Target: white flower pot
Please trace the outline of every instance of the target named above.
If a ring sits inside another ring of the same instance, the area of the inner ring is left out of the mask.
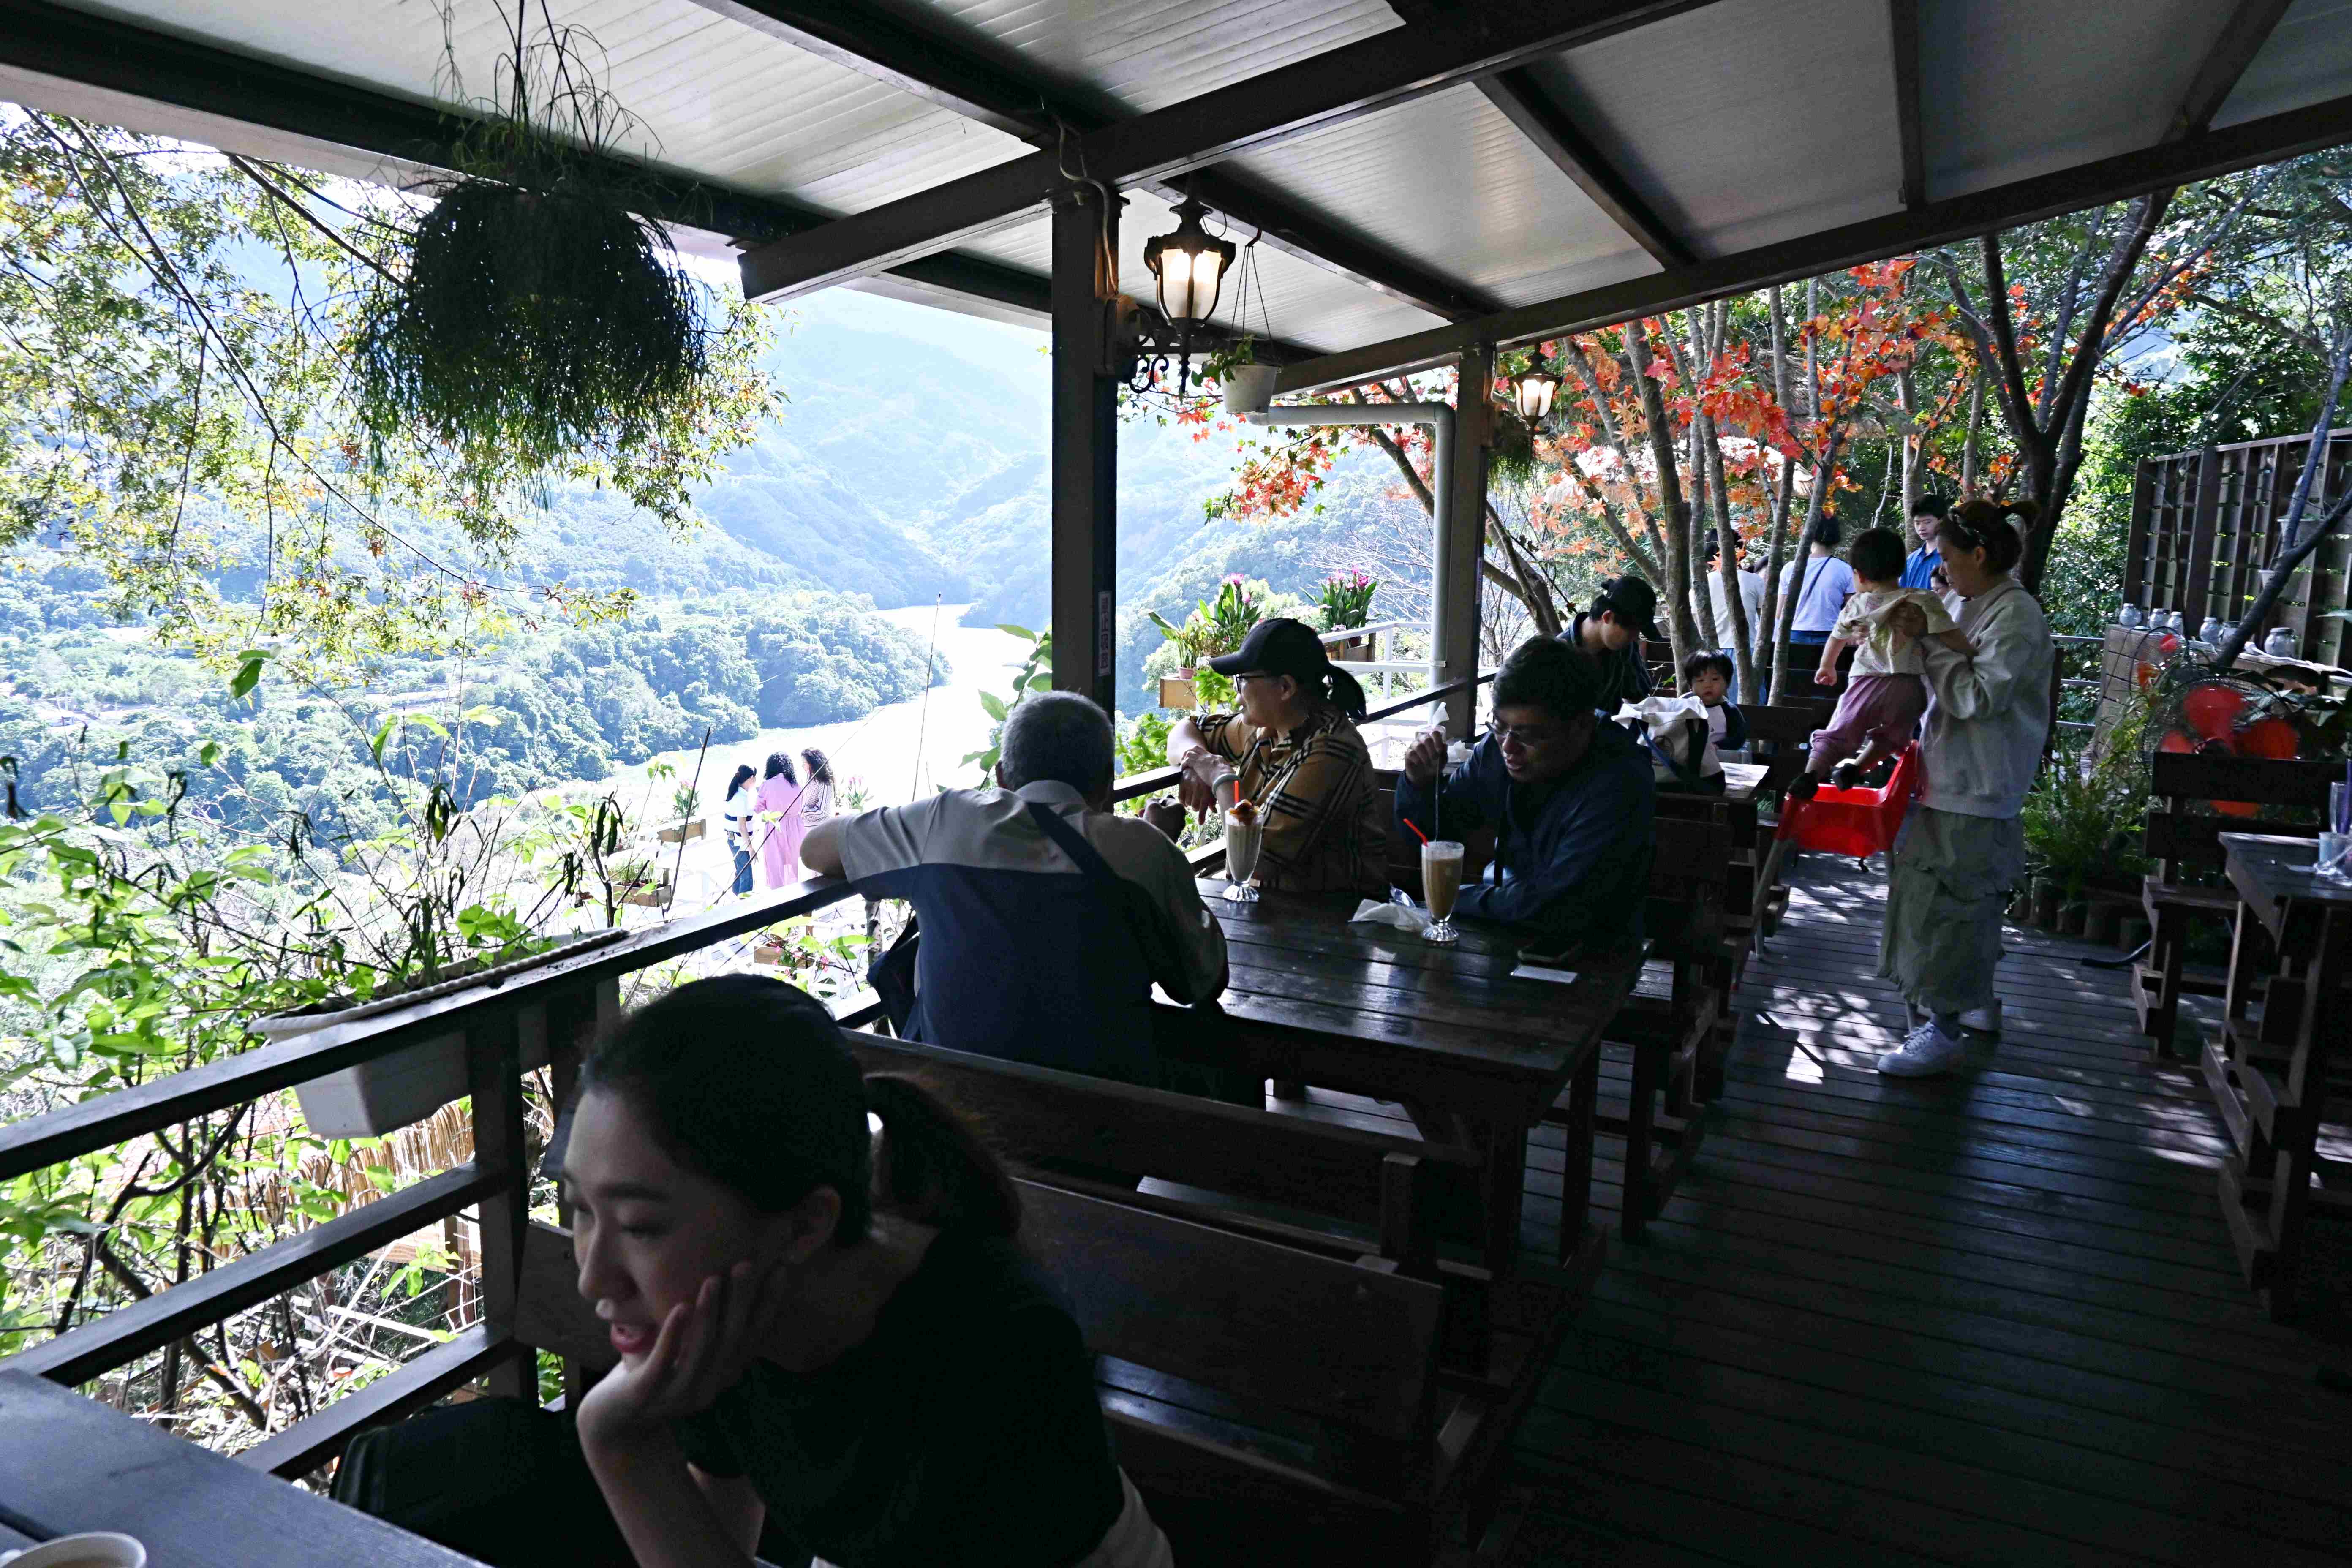
[[[309,1129],[323,1138],[376,1137],[415,1123],[469,1092],[465,1033],[459,1029],[297,1087],[298,1100]],[[385,1012],[438,995],[497,984],[518,973],[632,934],[616,930],[587,933],[545,952],[497,968],[339,1009],[280,1015],[257,1021],[252,1027],[272,1042],[293,1039],[326,1027]],[[517,1017],[521,1065],[525,1070],[546,1065],[549,1056],[544,1005],[523,1007]]]
[[[1233,367],[1226,371],[1222,384],[1223,400],[1228,412],[1240,416],[1265,410],[1269,406],[1279,371],[1276,366],[1250,364]]]

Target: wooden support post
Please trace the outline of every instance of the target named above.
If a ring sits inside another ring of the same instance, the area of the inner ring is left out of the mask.
[[[2137,466],[2131,514],[2124,569],[2122,600],[2125,604],[2140,605],[2147,579],[2147,558],[2151,522],[2158,487],[2156,459],[2141,458]]]
[[[2214,555],[2222,467],[2221,454],[2210,446],[2200,458],[2189,536],[2185,579],[2178,604],[2184,613],[2188,634],[2193,637],[2211,612],[2207,602]]]
[[[1475,678],[1479,665],[1481,600],[1480,570],[1487,484],[1487,456],[1494,426],[1492,395],[1494,352],[1483,343],[1460,356],[1450,482],[1441,500],[1433,601],[1433,626],[1437,679],[1441,683]],[[1475,689],[1447,700],[1447,732],[1466,739],[1477,708]]]
[[[467,1030],[475,1160],[482,1171],[507,1173],[512,1179],[507,1190],[483,1199],[479,1206],[482,1318],[496,1330],[512,1326],[519,1282],[530,1174],[525,1164],[518,1019],[511,1009],[492,1014]],[[536,1396],[535,1360],[524,1358],[504,1362],[485,1376],[492,1396]]]
[[[1055,198],[1053,205],[1051,484],[1052,504],[1052,616],[1055,689],[1082,693],[1115,713],[1114,643],[1118,378],[1110,373],[1105,255],[1117,245],[1117,211],[1104,212],[1105,195],[1099,188],[1079,187]]]

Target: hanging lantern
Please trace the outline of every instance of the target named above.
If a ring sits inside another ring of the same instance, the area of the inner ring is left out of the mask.
[[[1521,418],[1531,426],[1538,424],[1549,416],[1562,378],[1549,371],[1535,369],[1516,377],[1514,387],[1516,408]]]
[[[1170,324],[1183,333],[1207,321],[1215,310],[1223,280],[1237,252],[1234,243],[1208,237],[1201,223],[1205,208],[1189,197],[1178,210],[1181,224],[1174,233],[1151,237],[1145,245],[1144,258],[1155,279],[1160,310]]]

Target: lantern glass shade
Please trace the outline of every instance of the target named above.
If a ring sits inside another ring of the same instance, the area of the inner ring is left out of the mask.
[[[1514,386],[1517,410],[1523,420],[1531,424],[1539,422],[1549,416],[1561,378],[1549,371],[1531,371],[1517,378]]]
[[[1145,262],[1154,277],[1160,312],[1172,325],[1192,326],[1206,321],[1215,310],[1223,276],[1234,258],[1236,248],[1233,242],[1209,237],[1202,226],[1202,207],[1189,200],[1179,209],[1180,226],[1174,233],[1152,237],[1145,247]]]

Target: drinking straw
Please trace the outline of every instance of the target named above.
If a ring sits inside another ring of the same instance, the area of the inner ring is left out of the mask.
[[[2348,758],[2346,764],[2346,781],[2345,799],[2336,813],[2333,829],[2340,835],[2352,830],[2352,758]]]
[[[1411,822],[1410,817],[1399,817],[1410,830],[1425,844],[1429,842],[1429,837],[1419,829],[1417,826]]]

